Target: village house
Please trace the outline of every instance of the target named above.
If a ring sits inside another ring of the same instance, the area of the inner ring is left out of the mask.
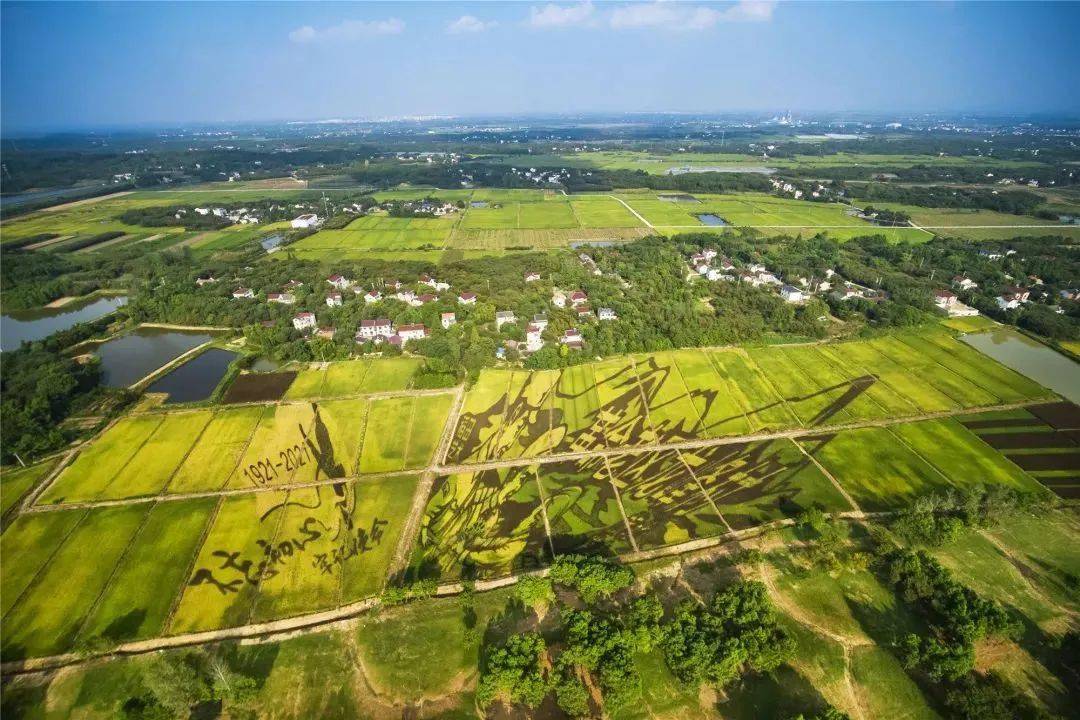
[[[531,353],[538,351],[544,346],[544,342],[542,338],[542,328],[530,323],[526,329],[526,350]]]
[[[395,279],[394,280],[390,280],[385,283],[385,286],[387,289],[397,291],[402,287],[402,283]]]
[[[318,216],[314,214],[305,214],[297,217],[291,221],[291,227],[294,229],[308,229],[317,227],[319,220]]]
[[[428,303],[435,302],[438,300],[438,297],[430,293],[426,293],[416,297],[414,302],[414,306],[421,306]]]
[[[238,288],[232,292],[232,297],[235,299],[241,299],[254,298],[254,291],[249,288]]]
[[[475,293],[469,292],[461,292],[458,297],[458,303],[462,305],[473,305],[477,302],[477,297]]]
[[[370,340],[374,340],[378,338],[387,338],[394,334],[392,324],[389,319],[381,318],[375,319],[362,320],[356,334],[356,340],[361,343]]]
[[[394,298],[400,301],[411,305],[416,299],[416,294],[411,290],[404,290],[397,292],[394,296]]]
[[[702,251],[703,258],[708,262],[710,262],[717,257],[718,254],[716,250],[707,248]]]
[[[579,260],[584,267],[590,271],[593,275],[598,276],[602,275],[601,271],[597,266],[594,260],[588,254],[582,253],[579,256]]]
[[[794,286],[785,284],[781,288],[780,295],[787,303],[800,303],[805,300],[805,296],[802,291],[795,287]]]
[[[843,286],[834,291],[833,296],[841,300],[847,300],[864,296],[861,289],[856,286],[846,282]]]
[[[945,290],[938,290],[934,292],[933,297],[935,304],[939,309],[946,310],[957,301],[957,296],[952,292]]]
[[[427,336],[427,328],[422,324],[408,324],[397,327],[396,337],[400,338],[402,345],[406,344],[409,340],[422,339]],[[393,342],[393,337],[390,341]]]
[[[372,290],[367,292],[364,296],[364,301],[369,304],[371,303],[380,302],[382,299],[382,294],[377,290]]]
[[[541,279],[540,273],[529,271],[524,273],[524,281],[527,283],[537,281]]]
[[[567,296],[562,292],[558,290],[554,290],[552,296],[552,304],[559,308],[565,308],[567,303]]]
[[[709,281],[717,281],[726,276],[722,275],[722,274],[718,269],[714,268],[708,268],[706,276]]]
[[[542,332],[548,325],[548,319],[546,313],[539,313],[534,315],[532,319],[531,324],[537,326]]]
[[[576,313],[579,320],[590,320],[594,318],[594,315],[592,309],[586,305],[576,307]]]
[[[443,312],[441,315],[441,324],[444,329],[450,329],[448,328],[456,323],[456,314],[452,312]]]
[[[969,278],[962,276],[955,276],[952,281],[953,286],[961,290],[970,290],[978,287],[977,283]]]
[[[329,277],[327,281],[330,285],[337,289],[342,290],[349,288],[352,282],[343,276],[338,274],[336,274]]]
[[[286,305],[292,305],[296,303],[296,298],[290,293],[268,293],[267,298],[268,302],[276,303]]]
[[[588,302],[588,298],[585,292],[581,291],[573,291],[568,295],[568,299],[571,305],[575,307],[584,304]]]
[[[325,302],[328,307],[339,307],[343,305],[342,295],[339,293],[330,293],[326,298]]]
[[[560,343],[572,349],[579,350],[583,348],[583,339],[579,331],[575,328],[571,328],[566,330],[560,339]]]
[[[1029,301],[1030,293],[1028,290],[1017,287],[1007,288],[1007,290],[996,298],[997,306],[1003,310],[1014,309]]]
[[[301,331],[307,330],[316,327],[316,318],[314,313],[310,312],[301,312],[294,316],[292,320],[292,324],[296,330]]]
[[[495,320],[497,329],[502,327],[502,325],[516,323],[517,319],[513,311],[499,311],[495,313]]]
[[[598,309],[598,316],[599,320],[604,321],[608,321],[617,320],[617,315],[612,308],[603,307]]]
[[[212,276],[205,277],[200,277],[195,280],[197,286],[201,287],[208,284],[212,284],[217,282],[217,279]]]
[[[763,270],[758,272],[757,273],[757,278],[764,284],[781,285],[782,283],[780,279],[773,273],[767,270]]]
[[[425,274],[420,276],[419,280],[420,284],[426,285],[436,290],[446,290],[450,288],[450,284],[439,281]]]

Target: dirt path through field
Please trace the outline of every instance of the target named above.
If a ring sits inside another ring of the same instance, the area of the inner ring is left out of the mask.
[[[860,702],[857,684],[852,675],[851,662],[851,653],[853,648],[871,646],[875,644],[867,637],[851,637],[839,634],[819,624],[806,612],[777,588],[768,563],[762,562],[757,566],[761,579],[766,586],[773,601],[786,614],[792,619],[816,633],[840,645],[843,650],[845,691],[848,701],[842,709],[858,720],[865,720],[867,717]]]

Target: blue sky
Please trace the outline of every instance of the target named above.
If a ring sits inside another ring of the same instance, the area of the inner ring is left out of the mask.
[[[4,3],[0,4],[1,114],[4,130],[191,122],[378,117],[420,114],[458,115],[643,111],[966,111],[1019,113],[1080,112],[1080,58],[1075,51],[1080,3],[864,3],[768,2],[686,3],[669,2],[501,3]]]

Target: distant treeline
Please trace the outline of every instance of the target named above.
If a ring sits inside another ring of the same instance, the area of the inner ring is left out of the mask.
[[[879,183],[847,186],[847,194],[868,201],[899,203],[938,208],[982,209],[1015,214],[1028,214],[1045,201],[1038,194],[1023,190],[993,191],[986,189],[959,188],[940,186],[902,186]]]

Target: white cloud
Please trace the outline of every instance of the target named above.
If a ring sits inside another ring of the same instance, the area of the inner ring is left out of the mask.
[[[657,2],[626,5],[615,8],[608,17],[608,24],[615,29],[637,29],[641,28],[675,30],[704,30],[726,22],[766,22],[771,20],[776,4],[775,0],[741,0],[733,4],[719,8],[707,5],[655,1]]]
[[[379,35],[389,35],[400,34],[405,29],[405,24],[402,20],[395,18],[389,18],[384,20],[363,21],[357,20],[345,20],[338,24],[319,29],[307,25],[297,28],[289,33],[289,39],[295,43],[308,43],[328,41],[349,41]]]
[[[593,23],[595,8],[590,0],[573,5],[560,5],[552,3],[541,7],[533,6],[530,10],[528,24],[535,28],[546,28],[588,25]]]
[[[472,15],[464,15],[448,24],[446,30],[447,34],[465,34],[478,33],[495,27],[498,23],[495,21],[483,21]]]

